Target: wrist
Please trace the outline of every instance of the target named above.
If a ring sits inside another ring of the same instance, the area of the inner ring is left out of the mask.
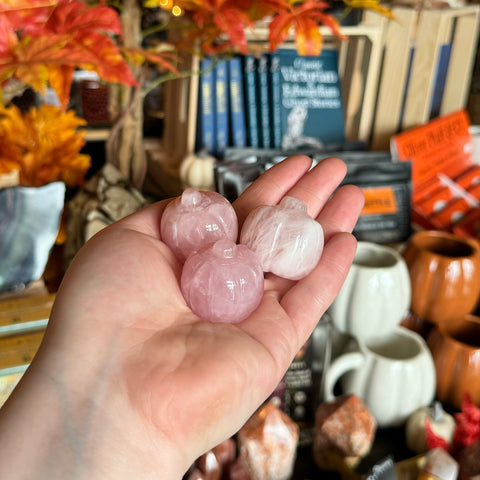
[[[39,352],[20,384],[2,409],[0,417],[0,461],[4,472],[10,472],[9,479],[63,480],[67,478],[78,480],[102,478],[106,480],[157,477],[160,472],[163,479],[180,480],[188,465],[188,461],[182,462],[178,451],[151,425],[146,424],[135,410],[124,405],[128,398],[114,381],[108,370],[96,372],[95,376],[86,376],[73,361],[56,364],[50,356]],[[65,353],[57,355],[65,361]],[[92,372],[92,368],[82,370]]]

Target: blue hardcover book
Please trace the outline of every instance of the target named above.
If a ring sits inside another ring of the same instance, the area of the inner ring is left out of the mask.
[[[211,58],[205,57],[201,59],[200,66],[198,105],[197,145],[197,150],[205,150],[211,154],[215,154],[216,147],[215,136],[215,111],[214,76],[213,72],[214,66]]]
[[[304,147],[323,149],[327,144],[341,144],[345,142],[345,134],[344,115],[338,69],[338,51],[324,48],[320,56],[300,56],[294,49],[282,49],[277,51],[279,63],[281,90],[282,132],[282,150],[289,151]]]
[[[271,103],[270,108],[271,120],[272,142],[272,147],[276,149],[281,149],[282,145],[282,113],[281,104],[282,100],[280,72],[280,61],[278,55],[274,54],[270,54],[271,96]]]
[[[262,54],[258,60],[257,70],[258,80],[259,102],[259,108],[260,144],[261,148],[271,148],[270,114],[270,80],[268,54]]]
[[[402,125],[404,117],[407,95],[409,91],[410,86],[410,82],[412,70],[413,61],[415,56],[415,46],[410,47],[409,57],[407,74],[405,84],[400,112],[400,116],[398,125],[398,129]]]
[[[252,55],[247,55],[243,57],[244,87],[246,119],[247,133],[247,142],[250,147],[258,148],[260,146],[258,110],[258,95],[256,75],[256,58]]]
[[[440,49],[438,62],[432,98],[430,114],[430,119],[434,119],[440,115],[443,96],[445,88],[452,45],[448,43],[442,45]]]
[[[229,106],[228,83],[228,65],[226,60],[221,59],[217,61],[214,70],[215,94],[215,132],[216,136],[215,149],[215,154],[220,157],[222,157],[229,143]]]
[[[246,130],[246,124],[244,98],[243,80],[241,58],[237,56],[229,59],[229,82],[230,104],[232,135],[232,145],[235,147],[244,147],[247,145]]]

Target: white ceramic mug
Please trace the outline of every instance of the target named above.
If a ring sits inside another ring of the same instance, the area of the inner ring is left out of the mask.
[[[431,352],[423,339],[419,334],[398,325],[395,330],[384,336],[374,338],[364,341],[352,339],[346,347],[346,351],[332,362],[324,378],[324,400],[331,401],[334,397],[334,387],[339,379],[343,394],[354,393],[361,399],[374,417],[379,427],[399,426],[419,407],[428,405],[434,398],[436,383],[436,374]]]
[[[348,334],[360,339],[364,339],[389,333],[398,326],[408,311],[411,298],[411,283],[407,266],[405,260],[397,251],[390,247],[370,242],[364,242],[360,241],[351,268],[341,289],[328,311],[334,325],[340,332]]]

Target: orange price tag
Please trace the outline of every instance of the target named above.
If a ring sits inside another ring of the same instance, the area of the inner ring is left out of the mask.
[[[393,188],[389,187],[376,187],[372,188],[366,188],[362,189],[365,197],[365,203],[361,215],[371,215],[394,214],[398,212],[398,208]]]

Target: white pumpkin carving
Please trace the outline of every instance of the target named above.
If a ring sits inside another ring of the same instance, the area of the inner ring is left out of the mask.
[[[418,454],[425,453],[428,449],[426,443],[426,424],[427,421],[435,435],[444,439],[449,444],[451,443],[456,425],[455,418],[444,410],[440,402],[436,401],[432,406],[421,407],[411,414],[406,423],[406,442],[409,449]]]
[[[184,186],[200,190],[214,190],[214,165],[216,161],[216,158],[206,153],[190,153],[182,161],[180,165],[179,172],[180,179]]]

